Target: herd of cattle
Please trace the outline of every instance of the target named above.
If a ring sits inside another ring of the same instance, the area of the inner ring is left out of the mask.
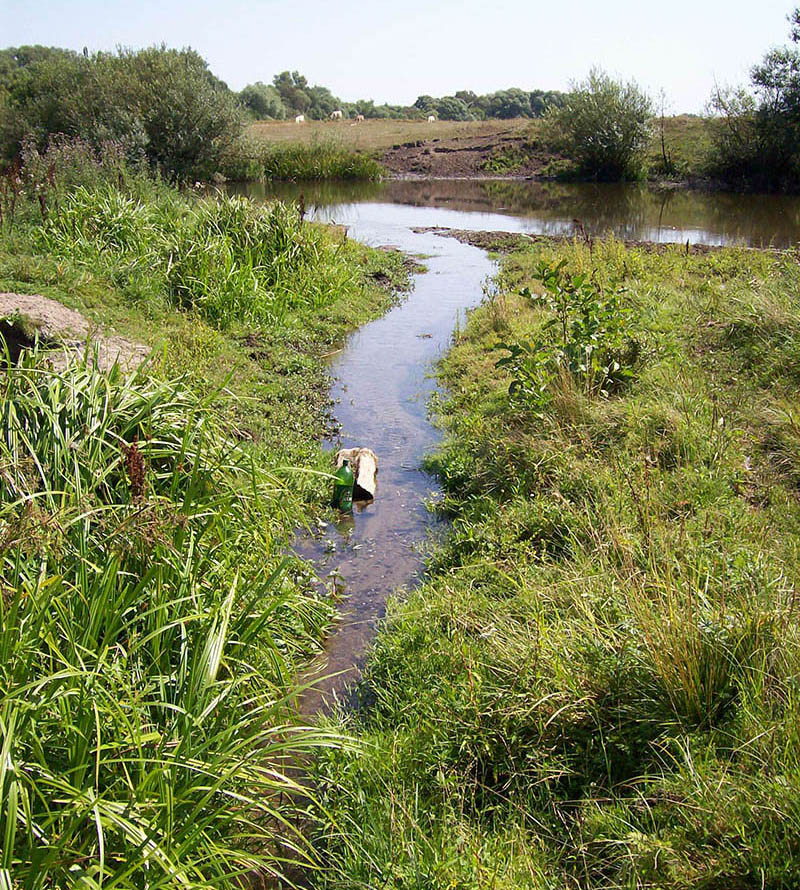
[[[343,112],[340,108],[330,113],[330,120],[343,120]],[[304,114],[298,114],[295,118],[295,123],[300,124],[305,123],[306,119]],[[362,122],[366,119],[363,114],[357,114],[354,119],[356,123]],[[435,115],[429,115],[427,121],[430,123],[437,121]]]

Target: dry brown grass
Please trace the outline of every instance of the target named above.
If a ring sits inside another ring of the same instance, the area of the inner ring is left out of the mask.
[[[315,140],[337,140],[356,150],[370,152],[379,152],[406,142],[435,139],[446,140],[494,137],[501,133],[521,136],[538,122],[522,118],[510,120],[494,120],[469,122],[437,121],[432,123],[416,120],[368,120],[358,123],[350,120],[336,121],[308,121],[303,124],[297,124],[293,121],[261,121],[253,123],[248,129],[249,136],[271,143],[303,142],[309,143]]]

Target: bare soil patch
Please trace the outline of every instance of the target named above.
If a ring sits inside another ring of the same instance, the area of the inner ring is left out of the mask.
[[[0,293],[0,341],[4,339],[11,360],[15,362],[23,350],[31,347],[37,342],[51,352],[50,359],[55,368],[63,368],[69,363],[86,355],[102,369],[108,369],[116,362],[127,371],[137,367],[150,352],[149,347],[115,335],[106,335],[81,314],[56,301],[40,295],[25,295],[13,293]]]
[[[471,134],[427,140],[418,140],[394,146],[384,152],[380,159],[381,163],[391,175],[398,177],[443,178],[495,178],[500,174],[523,178],[543,175],[547,167],[554,159],[553,154],[525,137],[519,129],[509,129],[487,135]],[[516,162],[496,168],[492,168],[493,161],[504,157],[514,158]]]

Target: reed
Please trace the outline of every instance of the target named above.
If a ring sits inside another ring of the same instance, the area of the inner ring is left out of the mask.
[[[132,375],[99,373],[88,361],[57,374],[34,355],[7,370],[0,405],[3,434],[0,444],[0,526],[2,530],[0,667],[0,835],[3,839],[0,867],[6,880],[36,887],[71,884],[130,887],[204,887],[255,871],[277,876],[290,861],[310,865],[314,860],[296,821],[314,806],[283,766],[319,746],[339,744],[336,734],[294,724],[289,715],[290,654],[275,642],[288,635],[280,611],[295,606],[281,581],[282,564],[270,550],[263,530],[279,500],[280,483],[258,467],[218,429],[208,409],[177,380],[156,382],[144,370]],[[310,622],[327,618],[323,609]]]

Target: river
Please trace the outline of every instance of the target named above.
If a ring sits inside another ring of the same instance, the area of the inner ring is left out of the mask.
[[[431,376],[435,362],[449,344],[453,329],[468,309],[478,304],[495,266],[483,251],[452,239],[412,231],[412,227],[441,227],[550,234],[573,234],[578,219],[589,234],[614,233],[617,237],[636,240],[785,247],[800,241],[800,198],[677,191],[654,191],[631,185],[559,185],[530,182],[435,180],[356,184],[272,186],[257,184],[230,187],[257,200],[302,198],[314,218],[347,226],[349,236],[374,246],[390,245],[422,259],[428,271],[414,276],[414,286],[408,298],[381,318],[355,331],[331,361],[332,392],[341,433],[330,448],[364,446],[374,449],[379,459],[379,488],[374,501],[312,537],[300,536],[294,549],[315,563],[319,576],[334,581],[342,596],[339,618],[314,669],[318,679],[301,704],[306,713],[330,707],[354,681],[383,612],[388,595],[416,582],[424,566],[424,549],[438,522],[426,506],[439,495],[438,485],[420,467],[423,456],[435,448],[441,433],[428,419],[427,405],[436,385]]]

